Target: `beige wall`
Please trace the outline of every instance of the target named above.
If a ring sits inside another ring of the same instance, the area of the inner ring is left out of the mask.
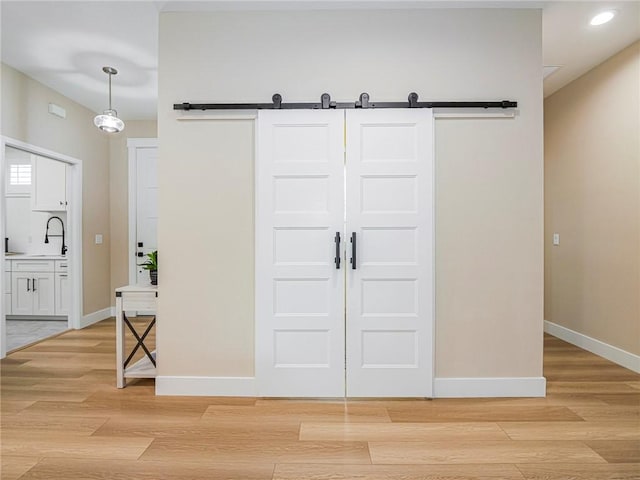
[[[110,195],[110,228],[111,234],[110,267],[111,273],[110,290],[129,284],[128,271],[128,264],[129,260],[128,249],[128,160],[127,138],[157,138],[157,121],[126,121],[125,130],[121,133],[110,137],[110,169],[109,173]],[[111,304],[115,306],[115,297],[111,294]]]
[[[253,374],[254,249],[253,209],[253,124],[246,121],[218,122],[195,122],[174,123],[171,138],[179,141],[165,142],[163,130],[158,131],[161,139],[159,173],[159,222],[158,245],[160,262],[159,271],[159,322],[157,334],[163,336],[162,344],[157,346],[164,352],[158,361],[161,375],[244,376]]]
[[[543,207],[541,14],[536,10],[490,10],[458,10],[235,13],[164,13],[160,19],[159,79],[160,197],[159,248],[161,252],[158,341],[160,376],[252,376],[254,372],[253,265],[253,125],[251,121],[178,121],[172,105],[179,102],[268,102],[275,91],[281,93],[285,101],[316,101],[325,90],[334,100],[353,101],[365,90],[375,100],[403,100],[414,90],[425,100],[515,99],[520,103],[516,119],[437,120],[436,329],[436,368],[438,377],[536,377],[542,375],[543,253]]]
[[[107,136],[94,127],[93,120],[95,113],[12,68],[2,63],[1,67],[2,123],[2,135],[83,160],[83,287],[84,315],[110,307],[110,260],[109,191],[109,141]],[[48,114],[48,105],[52,101],[67,110],[66,120]],[[95,234],[102,234],[104,243],[98,246],[94,243]]]
[[[545,100],[545,316],[547,320],[637,355],[640,354],[640,42],[636,42]],[[552,246],[552,233],[560,233],[560,246]]]

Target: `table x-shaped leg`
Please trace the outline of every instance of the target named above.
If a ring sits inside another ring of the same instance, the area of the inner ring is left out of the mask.
[[[122,315],[124,321],[136,339],[137,344],[132,351],[124,363],[124,368],[126,368],[136,352],[141,347],[154,366],[156,366],[156,362],[153,356],[143,342],[151,330],[154,325],[156,321],[156,317],[154,316],[151,322],[148,326],[141,337],[137,332],[124,313]]]

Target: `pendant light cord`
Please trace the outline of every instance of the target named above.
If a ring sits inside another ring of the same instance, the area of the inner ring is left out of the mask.
[[[109,73],[109,110],[112,110],[112,97],[111,88],[112,90],[111,81],[112,75],[113,74]]]

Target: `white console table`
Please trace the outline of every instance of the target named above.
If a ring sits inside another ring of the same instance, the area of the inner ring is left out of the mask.
[[[126,384],[126,378],[156,378],[156,351],[149,351],[144,342],[148,334],[154,326],[156,321],[155,315],[157,303],[157,286],[149,285],[131,285],[115,289],[116,299],[116,358],[117,388],[124,388]],[[126,311],[137,311],[152,312],[153,316],[142,335],[139,334],[126,316]],[[132,333],[137,343],[125,360],[125,324]],[[143,349],[145,356],[130,366],[129,364],[139,347]]]

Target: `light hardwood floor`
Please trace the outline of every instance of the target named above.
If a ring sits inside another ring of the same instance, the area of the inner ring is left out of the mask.
[[[154,397],[153,380],[140,380],[121,390],[115,389],[114,320],[108,320],[81,331],[73,331],[14,353],[1,362],[1,401],[2,479],[62,479],[281,480],[325,479],[426,480],[501,479],[505,480],[640,479],[640,375],[549,336],[545,337],[545,372],[549,395],[545,398],[503,399],[453,399],[389,401],[309,401],[198,397]]]

